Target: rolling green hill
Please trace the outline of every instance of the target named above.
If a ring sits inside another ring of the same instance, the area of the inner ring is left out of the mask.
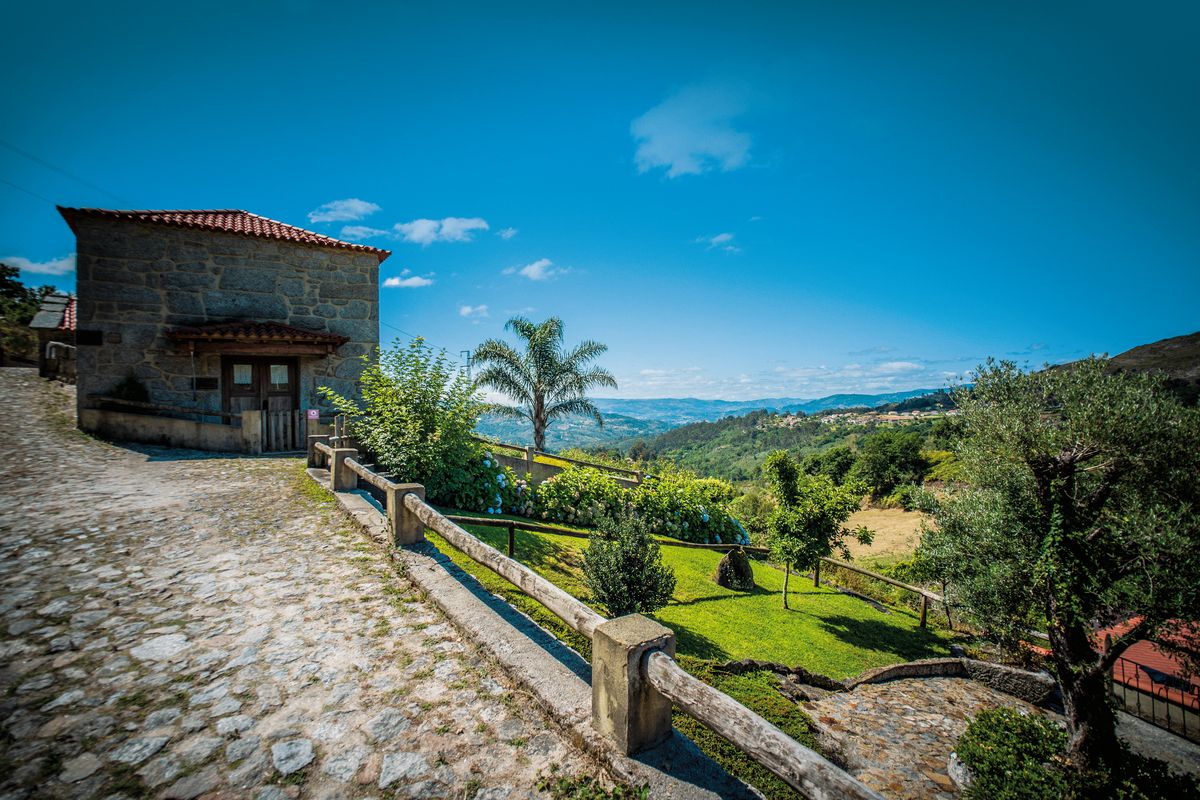
[[[641,438],[651,438],[671,428],[668,423],[657,420],[641,420],[617,414],[604,413],[604,428],[598,427],[594,421],[585,417],[572,417],[553,422],[547,429],[546,446],[549,451],[557,451],[571,447],[584,447],[610,444],[617,441]],[[475,428],[480,435],[515,444],[532,444],[532,426],[524,420],[485,414]]]
[[[644,442],[643,447],[652,457],[665,458],[703,475],[723,478],[732,481],[749,481],[758,479],[762,462],[771,451],[781,448],[802,456],[838,444],[854,444],[877,429],[878,423],[825,423],[817,416],[808,417],[786,416],[757,411],[740,417],[729,417],[713,422],[700,422],[672,429]],[[925,433],[933,426],[933,419],[910,423],[905,429]],[[622,442],[623,447],[633,446],[633,442]]]

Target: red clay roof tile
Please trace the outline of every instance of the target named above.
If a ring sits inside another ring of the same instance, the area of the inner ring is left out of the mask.
[[[58,206],[59,212],[74,230],[76,220],[84,218],[122,220],[215,231],[372,253],[382,261],[390,255],[390,251],[359,244],[347,242],[241,210],[233,209],[187,210],[116,210],[93,208],[71,208]]]

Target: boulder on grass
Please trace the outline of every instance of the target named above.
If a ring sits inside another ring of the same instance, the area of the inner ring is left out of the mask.
[[[718,585],[737,591],[752,591],[755,587],[755,581],[750,561],[743,548],[737,548],[726,553],[719,563],[713,579]]]

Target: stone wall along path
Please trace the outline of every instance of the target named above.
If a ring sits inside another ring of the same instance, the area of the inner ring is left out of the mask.
[[[74,430],[70,390],[41,381],[32,370],[0,369],[0,403],[8,412],[0,516],[0,798],[273,798],[472,797],[484,800],[536,796],[537,776],[551,767],[595,774],[596,768],[438,615],[308,481],[298,460],[241,458],[154,448],[127,449],[92,440]]]

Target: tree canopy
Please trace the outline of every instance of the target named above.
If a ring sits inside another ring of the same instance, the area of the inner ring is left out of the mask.
[[[1200,619],[1200,518],[1197,513],[1200,466],[1200,409],[1186,408],[1165,390],[1160,376],[1107,374],[1105,359],[1093,358],[1063,367],[1025,374],[1010,362],[989,362],[976,372],[973,388],[956,392],[963,434],[956,447],[967,485],[925,499],[938,524],[922,536],[921,555],[948,579],[956,601],[975,622],[1008,643],[1019,642],[1030,628],[1047,629],[1053,653],[1050,661],[1062,687],[1071,733],[1069,752],[1076,763],[1092,765],[1109,760],[1116,751],[1114,718],[1104,678],[1117,657],[1137,639],[1153,639],[1185,658],[1196,659],[1197,629],[1179,623]],[[1128,623],[1128,630],[1104,642],[1098,631],[1117,623]]]
[[[768,518],[767,531],[772,558],[785,564],[786,570],[814,568],[821,559],[837,551],[845,557],[849,556],[845,540],[852,536],[865,544],[872,540],[871,532],[864,527],[852,530],[843,524],[858,508],[865,491],[863,485],[850,482],[838,487],[827,475],[810,475],[803,472],[795,459],[785,451],[776,451],[767,457],[763,469],[777,505]],[[785,571],[783,606],[787,608],[788,575]]]

